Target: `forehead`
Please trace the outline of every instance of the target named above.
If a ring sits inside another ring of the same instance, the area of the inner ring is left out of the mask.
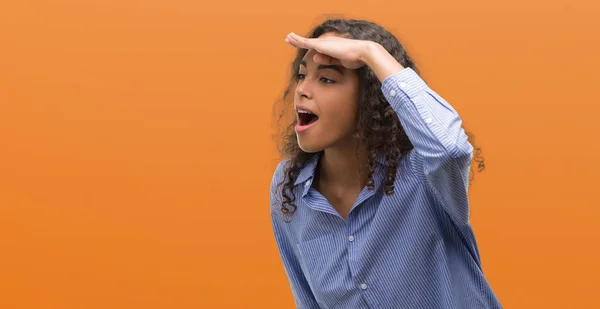
[[[319,38],[331,37],[332,36],[339,36],[337,37],[341,36],[340,34],[333,32],[328,32],[326,33],[325,33],[319,36]]]

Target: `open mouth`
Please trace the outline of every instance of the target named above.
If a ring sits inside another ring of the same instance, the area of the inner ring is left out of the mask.
[[[301,126],[306,126],[311,124],[318,120],[318,116],[307,111],[302,110],[298,110],[298,124]]]

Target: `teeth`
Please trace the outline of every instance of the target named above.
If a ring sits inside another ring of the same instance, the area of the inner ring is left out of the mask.
[[[298,110],[298,113],[311,114],[313,114],[307,111],[302,110]]]

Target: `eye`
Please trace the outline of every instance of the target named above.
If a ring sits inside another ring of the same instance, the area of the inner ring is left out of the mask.
[[[337,83],[333,80],[328,78],[323,77],[319,79],[324,83],[328,84],[332,84]],[[296,76],[296,80],[304,80],[306,77],[306,75],[301,73],[298,73]]]

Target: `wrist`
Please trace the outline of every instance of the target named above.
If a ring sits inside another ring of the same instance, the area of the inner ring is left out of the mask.
[[[405,69],[383,46],[376,42],[371,41],[367,41],[363,50],[363,54],[361,56],[361,61],[370,68],[381,82],[382,82],[388,77]]]
[[[378,43],[373,41],[370,41],[366,40],[360,56],[360,59],[365,65],[370,66],[376,53],[380,53],[381,51],[382,46]]]

